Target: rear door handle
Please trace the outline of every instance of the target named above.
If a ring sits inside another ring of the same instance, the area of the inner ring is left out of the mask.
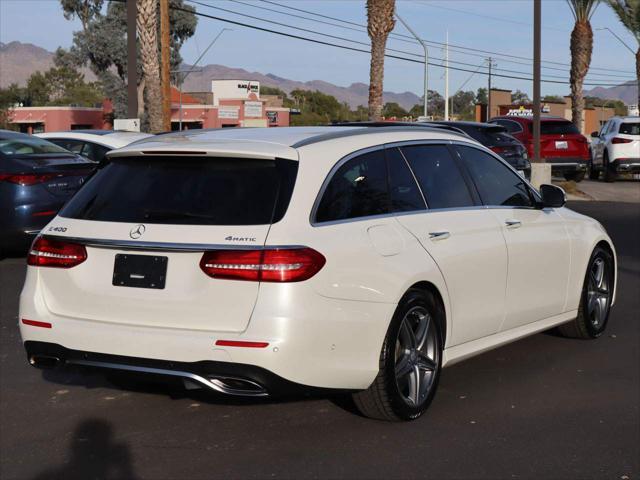
[[[507,219],[506,221],[505,219],[505,224],[507,227],[508,228],[517,228],[521,227],[522,223],[521,221],[513,219]]]
[[[450,237],[450,232],[446,231],[436,231],[434,232],[429,232],[429,239],[433,240],[433,241],[446,239]]]

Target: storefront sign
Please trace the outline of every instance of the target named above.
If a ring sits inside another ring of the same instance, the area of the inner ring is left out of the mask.
[[[239,115],[239,107],[233,106],[222,106],[218,108],[218,117],[221,119],[238,119]]]
[[[259,118],[262,117],[262,102],[248,101],[244,103],[244,116],[247,117]]]

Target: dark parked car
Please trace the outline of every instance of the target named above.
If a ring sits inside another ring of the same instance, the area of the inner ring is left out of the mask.
[[[34,237],[56,214],[63,205],[77,190],[94,170],[97,164],[45,140],[25,134],[0,130],[0,257],[8,254],[25,253]]]
[[[558,117],[542,117],[540,131],[541,138],[540,153],[546,163],[551,164],[552,176],[562,176],[567,180],[580,181],[585,177],[590,159],[589,143],[585,136],[581,135],[578,129],[571,121]],[[490,123],[498,124],[507,128],[508,132],[525,145],[528,151],[529,157],[533,157],[533,116],[503,116],[491,119]]]
[[[477,122],[453,121],[443,122],[430,122],[430,124],[445,125],[459,129],[499,155],[517,170],[524,173],[525,177],[529,180],[531,172],[531,167],[528,157],[527,150],[521,142],[507,132],[506,128],[499,125]]]

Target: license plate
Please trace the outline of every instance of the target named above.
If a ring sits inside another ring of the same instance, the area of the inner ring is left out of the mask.
[[[116,286],[125,287],[160,289],[164,289],[165,287],[168,257],[164,256],[139,255],[123,254],[116,254],[115,258],[112,285]]]
[[[555,144],[555,148],[557,149],[561,149],[565,150],[568,149],[568,142],[566,141],[556,141]]]

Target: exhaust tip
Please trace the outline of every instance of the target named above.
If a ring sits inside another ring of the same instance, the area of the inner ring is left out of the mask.
[[[45,355],[31,355],[29,358],[29,363],[33,366],[37,368],[50,369],[54,368],[59,365],[61,361],[58,357]]]

